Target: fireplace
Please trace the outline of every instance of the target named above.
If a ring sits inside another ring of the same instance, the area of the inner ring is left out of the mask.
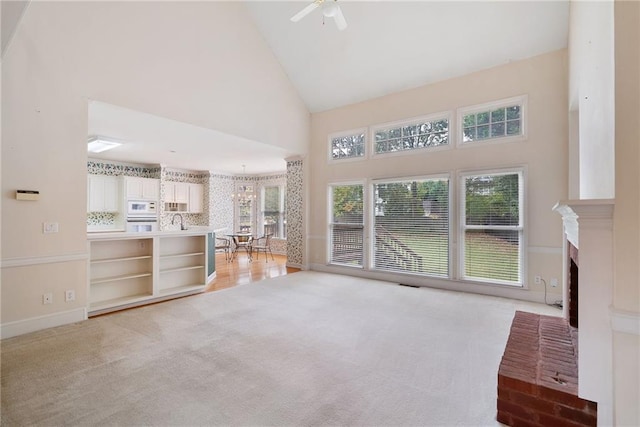
[[[527,313],[518,313],[514,320],[498,375],[498,420],[508,425],[596,425],[613,425],[613,367],[612,348],[613,344],[611,307],[613,299],[613,200],[573,200],[558,203],[553,209],[562,216],[565,237],[563,299],[563,318],[548,318]]]
[[[568,300],[563,303],[568,306],[568,311],[567,316],[569,323],[572,327],[578,328],[578,292],[579,288],[578,271],[578,249],[571,242],[567,242],[567,274],[566,281],[568,288],[568,292],[565,293]]]

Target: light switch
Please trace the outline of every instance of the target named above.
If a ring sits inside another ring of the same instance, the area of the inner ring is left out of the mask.
[[[44,223],[43,224],[43,233],[58,233],[59,229],[59,226],[57,222],[46,222]]]

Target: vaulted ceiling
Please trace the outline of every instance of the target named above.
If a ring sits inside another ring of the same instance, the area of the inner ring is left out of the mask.
[[[568,39],[569,5],[567,1],[361,1],[338,0],[348,25],[343,31],[339,31],[331,18],[325,18],[320,7],[295,24],[289,18],[308,5],[309,1],[245,1],[247,19],[252,21],[280,64],[310,112],[320,112],[537,55],[566,47]],[[242,164],[254,162],[254,173],[284,170],[285,150],[219,132],[176,122],[160,123],[164,119],[124,109],[94,103],[89,123],[89,132],[127,140],[129,145],[120,159],[106,154],[101,157],[116,160],[166,164],[188,169],[207,169],[207,165],[215,165],[215,170],[241,174]],[[25,10],[29,1],[12,1],[2,0],[2,50],[3,54]],[[210,153],[202,149],[203,140],[226,141]],[[172,153],[172,139],[181,141],[182,153]],[[229,40],[241,49],[243,40]],[[177,138],[175,132],[181,129],[183,137]]]

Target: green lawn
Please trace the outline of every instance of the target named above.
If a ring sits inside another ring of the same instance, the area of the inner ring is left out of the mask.
[[[465,276],[472,278],[518,282],[519,263],[518,252],[518,245],[483,232],[474,230],[467,232],[465,240]],[[444,276],[448,275],[448,240],[446,236],[423,233],[418,230],[408,235],[405,230],[389,230],[396,236],[419,255],[423,257],[424,263],[424,273]]]

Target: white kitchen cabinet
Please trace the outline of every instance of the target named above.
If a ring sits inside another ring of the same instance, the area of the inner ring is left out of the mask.
[[[152,200],[156,201],[159,200],[159,189],[160,183],[159,179],[134,177],[125,177],[127,199],[132,200]]]
[[[204,205],[204,185],[200,184],[189,184],[188,213],[202,213]]]
[[[182,203],[186,204],[189,200],[189,184],[180,182],[165,182],[165,203]]]
[[[204,186],[201,184],[177,182],[165,182],[165,193],[164,197],[165,211],[170,212],[178,212],[199,213],[203,213],[203,206]]]
[[[118,212],[120,205],[120,182],[119,178],[115,176],[97,175],[88,175],[88,182],[87,207],[87,212]]]

